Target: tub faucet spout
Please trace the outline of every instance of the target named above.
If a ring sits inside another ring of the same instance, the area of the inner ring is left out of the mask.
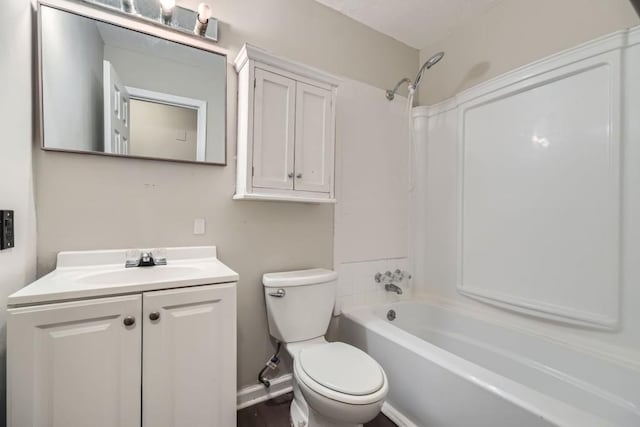
[[[400,295],[403,293],[402,289],[398,286],[394,284],[385,284],[385,290],[389,292],[394,292],[399,295]]]

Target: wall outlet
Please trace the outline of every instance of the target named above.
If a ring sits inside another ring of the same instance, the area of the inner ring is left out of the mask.
[[[9,249],[13,248],[15,246],[14,223],[14,211],[10,210],[0,210],[0,250]]]

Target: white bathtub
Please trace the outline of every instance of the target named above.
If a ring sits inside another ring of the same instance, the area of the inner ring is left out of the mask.
[[[571,427],[640,426],[640,372],[585,352],[581,352],[555,341],[470,316],[451,308],[423,302],[404,302],[388,305],[355,309],[345,312],[340,321],[341,339],[366,351],[384,367],[390,381],[390,392],[387,400],[392,411],[397,411],[414,425],[422,427],[505,427],[556,426]],[[397,318],[389,322],[386,317],[389,309],[395,310]]]

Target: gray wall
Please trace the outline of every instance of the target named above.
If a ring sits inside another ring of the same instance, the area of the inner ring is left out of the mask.
[[[32,125],[31,52],[31,18],[29,2],[22,0],[10,0],[2,3],[0,18],[0,125],[4,132],[0,140],[0,157],[2,164],[3,177],[0,181],[0,209],[10,209],[15,211],[15,224],[16,244],[15,248],[0,252],[0,325],[0,425],[5,425],[5,377],[6,337],[6,297],[31,281],[35,276],[36,243],[35,216],[31,167]]]
[[[629,0],[510,0],[498,2],[483,15],[476,18],[463,27],[456,29],[441,40],[424,42],[426,47],[419,52],[422,62],[440,49],[446,52],[445,59],[426,74],[420,89],[420,105],[430,105],[451,97],[463,90],[518,67],[609,33],[640,24],[640,20],[634,11]]]
[[[38,271],[41,276],[55,268],[55,256],[58,251],[126,247],[147,247],[214,244],[218,246],[220,259],[240,274],[238,290],[238,387],[257,383],[256,375],[274,348],[268,334],[261,280],[263,272],[312,267],[332,267],[333,252],[334,206],[289,203],[233,201],[235,182],[237,80],[235,70],[228,64],[228,167],[218,167],[35,151],[35,164],[38,223]],[[383,88],[414,72],[417,66],[418,52],[311,0],[221,0],[215,3],[214,12],[222,21],[220,48],[226,51],[231,62],[244,42],[251,43],[292,59]],[[194,218],[205,218],[207,223],[206,235],[192,235]],[[198,0],[178,2],[196,8]]]
[[[90,20],[77,17],[54,9],[43,8],[42,44],[44,69],[43,80],[43,94],[47,112],[44,116],[44,124],[47,146],[54,148],[94,151],[103,149],[103,58],[104,44],[96,24]]]

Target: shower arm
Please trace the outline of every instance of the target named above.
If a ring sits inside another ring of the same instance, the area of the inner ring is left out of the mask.
[[[404,83],[411,83],[411,80],[408,78],[404,78],[398,82],[392,90],[387,90],[386,93],[386,98],[390,101],[394,99],[397,92],[400,86]]]

